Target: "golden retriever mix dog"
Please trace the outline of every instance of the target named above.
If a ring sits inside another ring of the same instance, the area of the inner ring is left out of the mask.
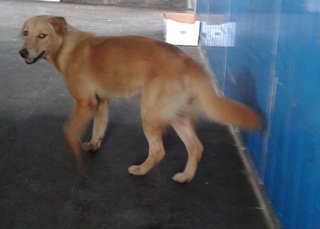
[[[25,42],[19,53],[27,64],[32,64],[43,58],[53,64],[63,76],[67,87],[74,99],[75,107],[64,127],[65,137],[75,158],[80,162],[82,157],[81,150],[85,151],[98,150],[106,130],[108,118],[107,114],[109,101],[114,98],[123,97],[139,96],[141,105],[141,117],[144,133],[149,145],[149,151],[147,159],[141,165],[133,165],[128,168],[129,173],[135,175],[144,175],[158,163],[165,155],[162,137],[165,127],[170,124],[186,146],[188,157],[184,171],[174,175],[173,180],[180,183],[188,182],[194,177],[198,163],[202,155],[203,147],[195,132],[195,107],[199,107],[207,117],[219,123],[234,125],[247,130],[257,129],[260,125],[260,117],[248,107],[227,99],[217,93],[214,89],[205,70],[194,61],[190,57],[174,46],[160,41],[138,36],[96,36],[91,33],[80,31],[68,25],[63,17],[49,16],[32,16],[24,24],[21,32]],[[79,138],[92,114],[93,114],[93,127],[91,141],[79,145]]]

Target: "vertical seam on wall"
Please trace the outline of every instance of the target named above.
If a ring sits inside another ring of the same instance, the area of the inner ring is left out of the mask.
[[[204,63],[203,67],[205,68],[206,72],[210,78],[211,79],[209,79],[211,83],[214,88],[215,91],[219,94],[223,94],[220,89],[219,90],[218,83],[216,77],[214,73],[211,69],[208,60],[205,55],[205,50],[200,46],[198,46],[199,52]]]
[[[262,162],[260,170],[262,172],[261,177],[265,182],[265,174],[266,170],[268,153],[269,149],[269,144],[270,132],[272,121],[272,115],[274,112],[275,102],[277,91],[278,83],[279,79],[276,75],[276,69],[277,55],[278,47],[279,33],[281,20],[281,16],[278,12],[278,14],[276,14],[275,33],[273,39],[273,47],[272,52],[274,56],[274,60],[271,66],[271,71],[270,73],[272,81],[271,82],[271,86],[268,94],[269,94],[268,102],[267,107],[267,114],[266,119],[267,123],[266,134],[263,140],[262,157]],[[280,1],[279,9],[280,10],[281,3]]]

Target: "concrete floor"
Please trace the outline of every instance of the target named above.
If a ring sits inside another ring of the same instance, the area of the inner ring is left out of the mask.
[[[73,3],[92,4],[102,4],[112,6],[130,7],[139,8],[156,8],[160,9],[177,10],[187,10],[188,8],[188,0],[61,0],[61,2]],[[190,1],[189,4],[193,4]]]
[[[205,147],[204,155],[195,179],[189,184],[180,185],[171,181],[171,175],[183,168],[186,158],[184,147],[175,134],[169,129],[164,138],[167,156],[157,167],[144,177],[129,176],[126,168],[133,163],[141,162],[146,156],[148,146],[141,130],[137,101],[116,101],[112,103],[109,126],[101,150],[88,158],[88,170],[86,176],[80,176],[76,172],[71,155],[63,138],[61,128],[72,107],[70,97],[64,86],[62,78],[52,66],[44,61],[30,66],[26,65],[18,54],[21,42],[18,36],[21,25],[27,17],[38,14],[52,14],[65,16],[70,23],[81,29],[107,35],[138,34],[163,39],[162,11],[157,10],[120,8],[97,6],[18,1],[1,1],[0,14],[0,178],[0,228],[165,228],[191,228],[244,229],[267,228],[262,209],[259,205],[248,181],[247,176],[231,137],[227,130],[223,127],[201,121],[198,125],[198,133]],[[202,61],[197,48],[185,48],[197,61]],[[89,138],[87,133],[83,138]]]

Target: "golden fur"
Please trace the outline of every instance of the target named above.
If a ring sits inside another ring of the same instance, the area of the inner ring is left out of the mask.
[[[203,147],[194,131],[194,108],[197,104],[210,119],[220,123],[234,125],[247,130],[260,128],[260,117],[249,108],[220,96],[213,88],[205,71],[187,55],[174,46],[163,42],[143,37],[133,36],[100,37],[89,33],[80,31],[68,25],[64,18],[52,16],[36,16],[28,19],[23,25],[22,32],[24,43],[20,53],[28,64],[34,63],[39,59],[43,58],[55,65],[63,76],[67,87],[74,99],[75,107],[64,127],[64,134],[73,154],[76,159],[81,160],[81,147],[83,151],[98,150],[105,132],[108,118],[107,114],[108,104],[111,99],[121,97],[139,96],[141,103],[141,118],[144,132],[149,144],[149,153],[147,159],[140,165],[133,165],[129,167],[129,173],[135,175],[144,175],[151,169],[163,158],[165,153],[162,141],[162,136],[165,126],[171,125],[186,146],[188,158],[184,171],[174,175],[173,180],[177,182],[188,182],[194,177],[198,163],[201,158]],[[94,122],[91,141],[79,145],[79,138],[93,112]]]

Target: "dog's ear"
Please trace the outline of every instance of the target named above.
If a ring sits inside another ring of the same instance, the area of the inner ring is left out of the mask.
[[[50,22],[53,26],[55,30],[58,34],[64,34],[67,30],[67,25],[66,20],[62,17],[52,17],[51,19],[50,17]]]
[[[22,38],[25,30],[26,21],[21,28],[20,30],[19,37]]]

